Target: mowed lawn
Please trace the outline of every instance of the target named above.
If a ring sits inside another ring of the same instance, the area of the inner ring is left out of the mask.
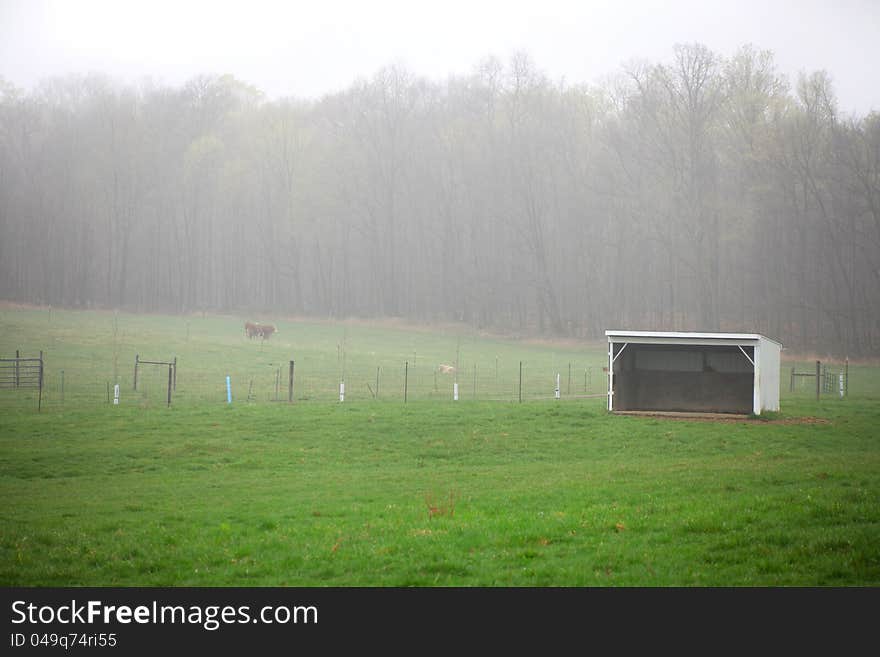
[[[607,415],[601,397],[515,401],[403,399],[234,404],[186,398],[182,389],[170,408],[141,396],[115,407],[84,397],[52,397],[40,414],[24,397],[4,399],[0,411],[0,583],[6,586],[154,585],[187,586],[727,586],[777,585],[876,586],[880,581],[880,407],[875,368],[853,366],[850,396],[845,400],[784,391],[782,413],[760,420],[714,422]],[[392,329],[346,327],[347,337],[365,352],[394,360],[413,343],[427,353],[434,343],[439,356],[467,345],[487,363],[499,352],[509,361],[541,362],[548,370],[573,358],[596,359],[596,349],[585,356],[574,346],[549,346]],[[52,357],[74,365],[84,352],[101,350],[93,331],[77,335],[76,325],[105,324],[107,313],[57,314],[55,334],[38,332],[39,312],[4,310],[4,357],[18,340],[48,343]],[[153,347],[176,318],[126,316],[127,345]],[[193,331],[177,345],[190,363],[213,339]],[[328,361],[336,361],[336,326],[323,343],[309,347]],[[218,330],[219,351],[235,351],[239,346]],[[234,320],[203,320],[221,328]]]

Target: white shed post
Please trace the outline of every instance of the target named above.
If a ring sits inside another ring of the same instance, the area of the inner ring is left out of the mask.
[[[754,382],[753,387],[753,415],[760,415],[761,411],[761,376],[760,369],[761,359],[760,340],[757,340],[754,346],[753,357]]]
[[[613,347],[614,343],[609,341],[608,368],[608,375],[607,377],[608,385],[607,398],[608,396],[607,408],[608,412],[613,411]]]

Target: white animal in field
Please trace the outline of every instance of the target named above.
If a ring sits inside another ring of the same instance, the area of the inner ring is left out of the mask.
[[[438,367],[438,371],[441,373],[446,374],[455,373],[455,367],[450,365],[445,364],[441,364]]]

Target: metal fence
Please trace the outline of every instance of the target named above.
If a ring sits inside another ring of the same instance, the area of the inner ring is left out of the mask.
[[[41,403],[50,406],[112,404],[151,406],[207,404],[244,403],[254,404],[328,402],[358,403],[363,402],[472,401],[523,401],[604,397],[607,383],[602,366],[595,363],[561,363],[555,367],[532,365],[528,361],[481,363],[464,363],[452,371],[443,371],[435,366],[405,361],[395,365],[386,363],[378,365],[360,364],[341,370],[298,360],[274,363],[270,366],[227,369],[215,367],[209,371],[172,357],[165,361],[147,361],[138,355],[135,367],[118,369],[116,377],[107,368],[87,363],[58,369],[48,366],[45,371]],[[3,395],[0,390],[0,406],[23,406],[24,397]]]
[[[63,368],[53,364],[51,354],[37,358],[0,358],[0,410],[15,410],[120,404],[147,407],[186,405],[235,404],[386,402],[390,403],[495,401],[504,402],[605,398],[607,386],[604,358],[594,352],[581,361],[559,359],[554,363],[494,358],[489,355],[462,362],[450,372],[426,361],[372,362],[366,356],[339,358],[268,359],[248,365],[238,362],[227,367],[221,354],[216,359],[202,358],[195,362],[169,354],[131,355],[127,362],[85,357],[73,360],[67,354]],[[837,397],[849,393],[850,369],[847,363],[812,364],[782,367],[783,392],[794,397],[819,396]]]
[[[37,401],[37,411],[41,410],[43,385],[43,359],[41,351],[38,358],[21,357],[20,352],[16,350],[16,356],[12,358],[0,358],[0,391],[8,390],[13,392],[30,391],[36,391]]]
[[[790,370],[790,377],[789,392],[793,393],[808,384],[810,389],[815,391],[816,399],[819,400],[822,394],[832,394],[843,398],[849,393],[849,362],[847,358],[843,363],[831,364],[815,361],[815,369],[798,372],[796,367],[792,366]]]

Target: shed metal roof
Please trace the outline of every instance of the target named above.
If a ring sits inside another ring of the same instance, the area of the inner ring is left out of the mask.
[[[606,330],[605,334],[609,338],[628,339],[635,342],[640,338],[667,339],[683,342],[690,340],[715,340],[755,342],[761,339],[768,340],[782,346],[778,341],[763,335],[751,333],[718,333],[696,332],[673,332]]]

